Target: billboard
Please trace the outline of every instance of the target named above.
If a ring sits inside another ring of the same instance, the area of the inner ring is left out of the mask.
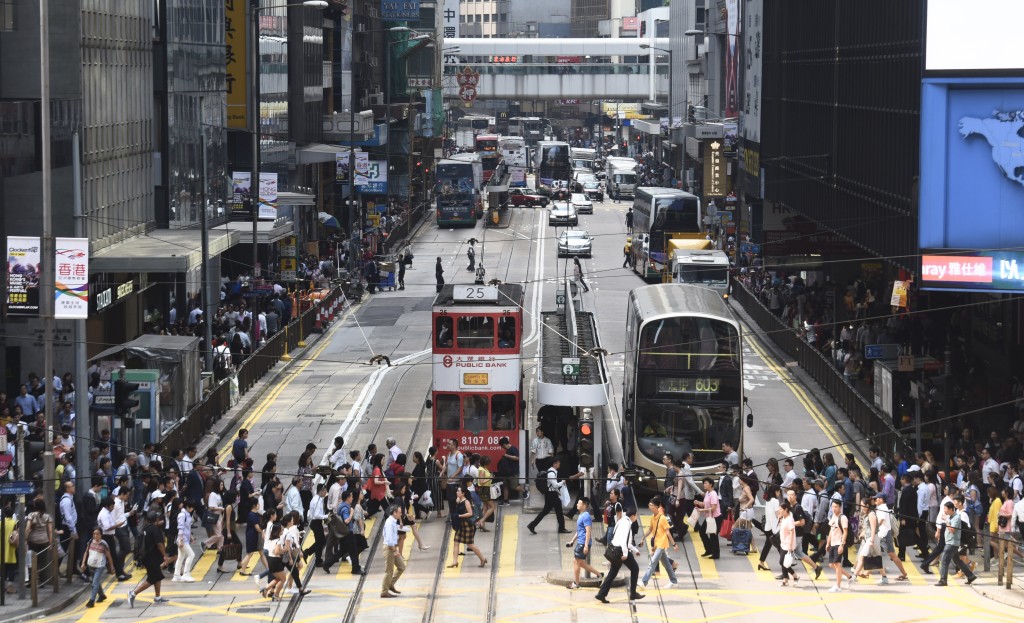
[[[727,118],[736,117],[740,108],[740,100],[738,75],[739,61],[739,44],[741,35],[740,0],[725,0],[726,27],[727,31],[725,39],[725,75],[724,79],[725,91],[724,114]]]
[[[380,15],[382,21],[399,21],[418,20],[420,16],[420,0],[381,0],[380,7]]]
[[[58,237],[55,241],[56,260],[54,317],[58,319],[87,319],[89,307],[89,289],[88,266],[89,240],[85,238],[66,238]]]
[[[1024,71],[1024,47],[1020,43],[1020,26],[1024,21],[1024,3],[1019,0],[974,0],[968,3],[961,0],[927,0],[925,57],[925,70],[929,72],[960,73],[999,72],[1005,75],[1009,70]]]
[[[251,220],[252,216],[251,187],[251,172],[232,172],[232,192],[231,215],[232,219],[237,220]]]
[[[920,287],[927,290],[943,290],[989,292],[995,293],[1024,292],[1024,250],[1010,251],[967,251],[962,250],[931,254],[924,254],[921,258]]]
[[[259,210],[258,219],[273,220],[277,218],[278,194],[278,173],[261,173],[259,181]]]
[[[456,38],[460,37],[460,0],[443,0],[442,16],[443,38]]]
[[[1024,78],[925,78],[922,89],[921,118],[919,243],[922,249],[1009,249],[1024,248],[1024,140],[1020,135],[1024,124]]]
[[[387,169],[386,162],[382,160],[367,160],[365,171],[360,171],[358,161],[355,179],[355,183],[360,193],[365,194],[387,194]]]
[[[7,241],[7,283],[6,316],[38,316],[40,312],[40,300],[39,285],[42,269],[40,261],[41,252],[40,245],[40,238],[36,237],[8,236]]]

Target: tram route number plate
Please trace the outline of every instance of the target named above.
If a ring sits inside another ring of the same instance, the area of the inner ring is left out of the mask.
[[[453,297],[455,301],[474,303],[475,302],[498,302],[498,290],[497,286],[489,286],[473,285],[471,286],[454,286]]]
[[[562,368],[563,376],[570,377],[578,376],[580,372],[580,358],[562,358]]]

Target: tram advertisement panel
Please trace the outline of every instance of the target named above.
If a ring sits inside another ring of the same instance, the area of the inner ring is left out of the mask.
[[[485,391],[518,391],[520,386],[521,363],[518,355],[494,355],[434,354],[433,359],[433,368],[434,372],[433,385],[435,391],[456,391],[460,392]]]

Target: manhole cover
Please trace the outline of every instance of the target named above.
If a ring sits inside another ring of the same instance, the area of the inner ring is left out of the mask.
[[[323,418],[328,416],[328,414],[322,413],[304,413],[306,414],[301,414],[300,418],[301,417],[316,418]]]

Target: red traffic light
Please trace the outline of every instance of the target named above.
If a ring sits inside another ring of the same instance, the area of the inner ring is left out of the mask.
[[[587,436],[591,435],[593,431],[590,423],[581,423],[579,429],[581,434]]]

